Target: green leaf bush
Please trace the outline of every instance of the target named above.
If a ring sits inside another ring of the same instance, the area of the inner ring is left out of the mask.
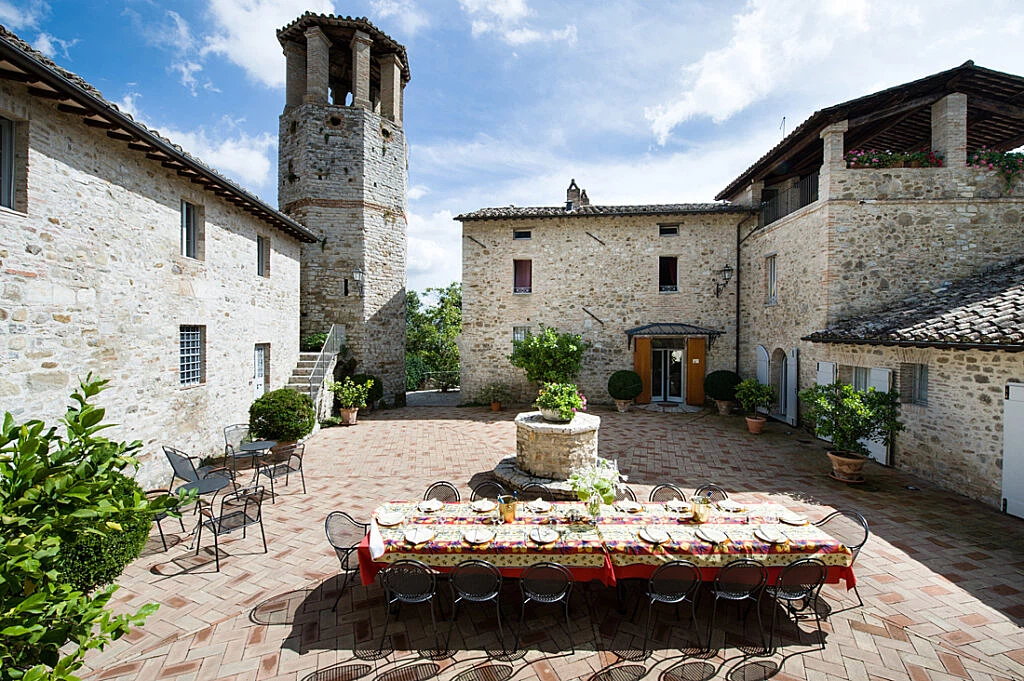
[[[255,439],[269,440],[283,442],[300,440],[311,433],[316,423],[316,413],[311,399],[308,395],[289,388],[282,388],[264,394],[252,403],[249,412],[250,416],[249,421],[250,434]]]
[[[305,336],[300,339],[300,351],[305,352],[320,352],[327,340],[329,335],[330,334],[322,332],[320,333],[316,333]]]
[[[560,334],[554,329],[540,324],[541,330],[539,334],[528,334],[524,340],[513,340],[513,353],[507,357],[511,364],[524,370],[529,381],[541,383],[573,383],[581,370],[583,354],[589,346],[579,334],[565,333]]]
[[[429,370],[426,361],[419,355],[406,352],[405,358],[406,391],[415,391],[420,390],[424,380],[426,372]]]
[[[354,374],[351,378],[357,384],[364,384],[368,381],[372,381],[367,398],[367,402],[371,407],[375,407],[383,398],[384,390],[382,381],[376,376],[369,374]]]
[[[736,388],[741,383],[741,379],[735,372],[727,370],[718,370],[707,375],[704,382],[704,391],[707,396],[714,400],[723,401],[736,401]]]
[[[369,378],[361,382],[356,382],[353,377],[346,377],[342,382],[328,382],[327,387],[334,395],[340,409],[358,409],[366,407],[367,399],[375,383],[374,379]]]
[[[869,453],[862,441],[882,437],[889,446],[895,434],[903,430],[904,426],[899,420],[899,395],[897,391],[881,392],[871,388],[866,391],[858,391],[853,386],[838,382],[827,385],[817,385],[799,392],[799,396],[808,406],[806,417],[812,425],[816,436],[831,440],[835,450],[852,452],[863,455]]]
[[[576,385],[569,383],[544,383],[535,402],[538,408],[557,411],[561,419],[568,420],[574,418],[576,411],[586,411],[586,398],[580,394]]]
[[[776,393],[772,386],[759,383],[756,378],[748,378],[738,384],[735,391],[736,398],[743,410],[757,417],[757,408],[769,408],[776,400]]]
[[[621,370],[613,373],[608,380],[607,389],[612,398],[616,400],[631,400],[637,397],[643,390],[643,385],[641,377],[635,371],[629,370]]]

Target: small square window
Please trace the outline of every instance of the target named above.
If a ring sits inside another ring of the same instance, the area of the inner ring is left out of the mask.
[[[659,225],[659,236],[678,236],[679,232],[679,225]]]
[[[532,293],[532,260],[514,260],[514,285],[513,292],[516,294],[527,294]]]
[[[777,281],[776,258],[775,254],[765,257],[765,282],[766,304],[771,305],[777,304]]]
[[[201,206],[182,200],[181,205],[181,255],[190,258],[200,260],[204,259],[204,224],[203,211]]]
[[[513,233],[513,240],[528,240],[532,238],[532,230],[514,230]]]
[[[257,272],[260,277],[270,277],[270,240],[268,236],[257,235]]]
[[[530,326],[513,326],[513,341],[524,341],[530,334]]]
[[[181,325],[179,329],[179,385],[184,386],[198,385],[205,382],[205,326],[189,325]]]
[[[673,256],[663,256],[659,258],[659,292],[674,292],[678,291],[678,277],[677,258]]]
[[[927,406],[928,383],[928,364],[902,363],[900,367],[900,401],[904,404],[912,404],[922,406]]]

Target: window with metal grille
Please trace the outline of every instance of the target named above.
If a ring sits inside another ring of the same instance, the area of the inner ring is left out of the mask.
[[[901,363],[900,368],[900,403],[927,406],[928,382],[928,364]]]
[[[513,341],[524,341],[530,333],[530,326],[513,326]]]
[[[765,282],[766,304],[771,305],[777,304],[777,281],[776,258],[775,254],[765,257]]]
[[[673,292],[678,291],[678,279],[677,258],[673,256],[663,256],[659,258],[659,292]]]
[[[514,285],[513,292],[516,294],[525,294],[532,293],[532,260],[514,260]]]
[[[189,325],[181,325],[179,329],[179,382],[181,386],[197,385],[205,382],[205,326]]]
[[[14,209],[14,125],[12,121],[0,116],[0,205]]]
[[[259,276],[266,277],[270,277],[270,241],[269,237],[257,235],[257,272]]]

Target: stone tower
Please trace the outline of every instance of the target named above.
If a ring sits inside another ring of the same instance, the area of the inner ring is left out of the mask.
[[[279,208],[320,237],[320,243],[303,245],[301,263],[301,334],[327,331],[332,324],[344,325],[349,349],[357,361],[357,371],[381,377],[386,400],[404,392],[407,155],[402,121],[404,88],[410,77],[404,48],[364,19],[307,13],[277,33],[286,58],[286,103],[280,119],[278,189]]]

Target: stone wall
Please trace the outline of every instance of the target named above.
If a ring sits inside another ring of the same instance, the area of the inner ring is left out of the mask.
[[[1002,484],[1003,429],[1003,403],[1004,389],[1007,382],[1024,382],[1024,353],[1018,353],[820,344],[819,351],[821,359],[843,365],[892,369],[897,389],[901,363],[927,364],[928,368],[927,406],[904,405],[900,413],[907,430],[898,436],[892,455],[892,464],[931,480],[941,486],[994,506],[1000,505]]]
[[[654,322],[684,322],[725,332],[707,353],[706,370],[735,369],[735,284],[731,281],[716,299],[712,280],[725,264],[735,267],[736,224],[744,217],[733,213],[677,216],[571,216],[543,219],[474,220],[463,223],[463,330],[459,340],[462,369],[462,394],[471,401],[483,386],[492,381],[513,382],[519,400],[531,401],[537,392],[506,359],[512,348],[513,327],[525,326],[537,333],[540,324],[579,334],[593,346],[587,351],[578,384],[591,401],[610,404],[606,381],[613,371],[633,368],[633,351],[627,344],[626,329]],[[678,257],[678,292],[659,293],[658,266],[660,256]],[[513,259],[532,259],[532,294],[513,294]],[[679,224],[679,236],[659,236],[659,224]],[[531,230],[531,239],[513,241],[513,230]]]
[[[107,420],[121,425],[106,432],[108,437],[144,442],[140,480],[145,487],[167,486],[171,474],[159,446],[166,443],[193,454],[215,454],[223,452],[223,426],[248,420],[248,408],[253,398],[254,344],[270,343],[270,382],[273,389],[286,383],[298,356],[299,242],[103,134],[83,125],[78,117],[57,113],[55,105],[26,95],[24,86],[0,83],[0,112],[28,122],[28,169],[26,213],[0,209],[0,409],[13,412],[17,419],[40,418],[52,423],[63,414],[69,393],[88,372],[112,381],[98,401],[107,408]],[[183,323],[206,326],[206,383],[188,388],[178,386],[178,330]],[[206,221],[203,261],[180,256],[181,200],[200,205]],[[257,234],[271,238],[270,278],[257,276]]]

